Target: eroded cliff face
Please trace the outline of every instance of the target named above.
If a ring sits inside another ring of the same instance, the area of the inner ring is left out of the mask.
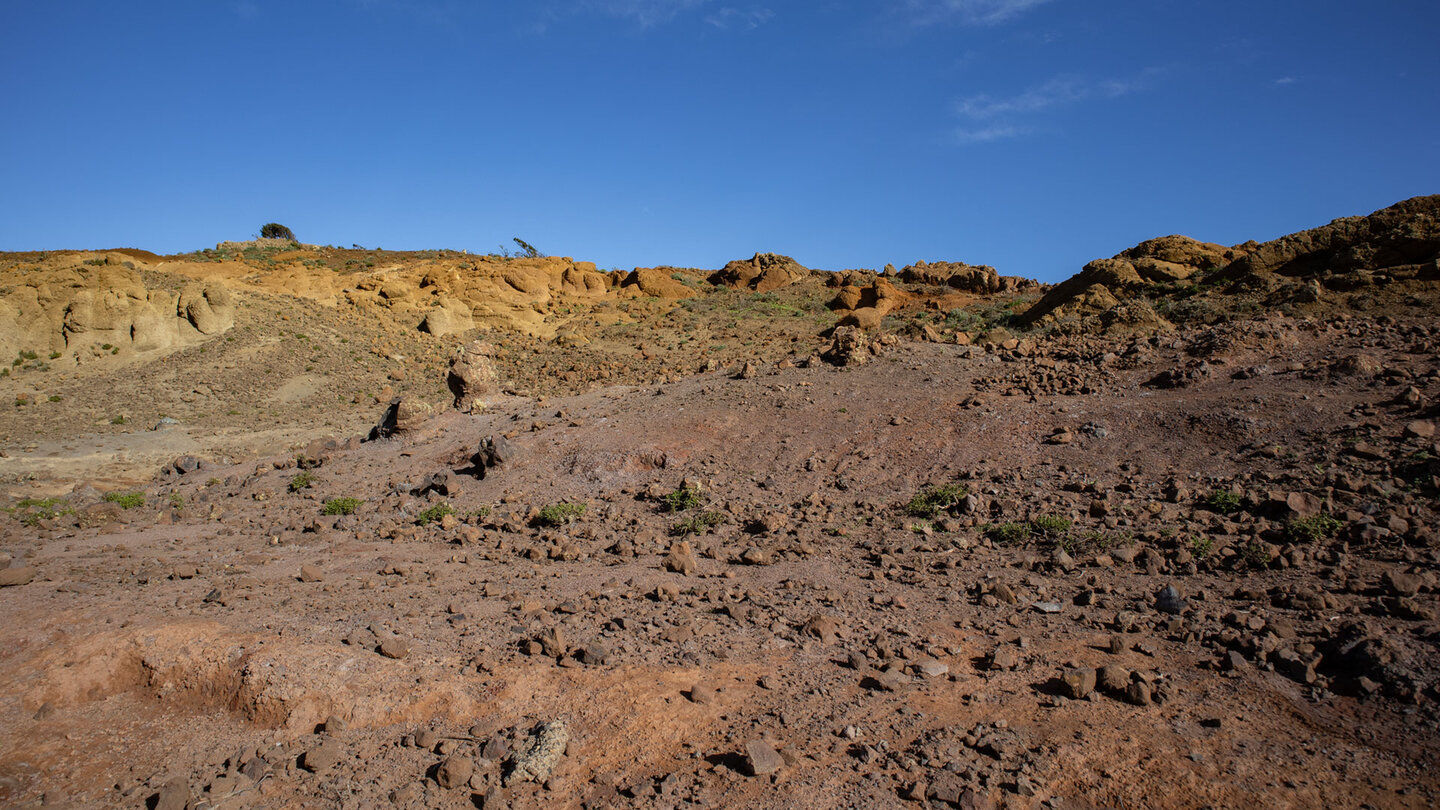
[[[218,281],[178,280],[173,286],[147,285],[142,272],[154,269],[150,263],[119,253],[60,253],[31,262],[7,260],[0,286],[0,355],[7,358],[33,354],[45,359],[83,363],[139,354],[151,355],[194,344],[224,333],[234,325],[235,300],[229,289]]]

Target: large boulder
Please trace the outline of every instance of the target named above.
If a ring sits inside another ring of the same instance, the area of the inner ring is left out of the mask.
[[[221,334],[234,325],[234,308],[233,299],[229,290],[218,284],[193,284],[188,286],[181,292],[178,303],[178,312],[201,334],[209,336]]]
[[[475,328],[472,310],[462,301],[444,297],[438,300],[438,306],[431,308],[426,314],[419,327],[421,331],[439,337],[468,331]]]
[[[868,287],[843,286],[828,305],[839,317],[838,325],[866,329],[874,329],[880,326],[885,316],[909,300],[910,295],[897,287],[885,277],[875,277]]]
[[[766,293],[786,286],[808,276],[810,271],[790,257],[772,253],[756,253],[751,259],[731,261],[711,275],[708,280],[712,284],[734,288],[744,288],[760,293]]]
[[[948,287],[959,291],[977,294],[992,294],[1013,292],[1035,287],[1040,284],[1036,281],[1013,276],[1000,276],[994,267],[985,265],[975,266],[960,262],[933,262],[919,261],[900,270],[896,276],[905,283]]]
[[[454,404],[457,409],[466,413],[484,409],[487,400],[500,394],[501,390],[499,375],[493,360],[494,347],[487,343],[476,341],[457,351],[452,359],[447,379],[447,385],[455,398]]]
[[[621,294],[633,297],[651,297],[663,299],[680,299],[692,297],[697,293],[691,288],[671,277],[672,271],[668,268],[636,268],[626,277],[621,285]]]
[[[383,438],[411,433],[419,429],[434,416],[434,407],[416,396],[403,396],[391,401],[378,424],[370,432],[370,439]]]
[[[878,352],[878,345],[861,328],[841,325],[833,331],[831,344],[822,355],[823,360],[834,365],[846,366],[867,364]]]

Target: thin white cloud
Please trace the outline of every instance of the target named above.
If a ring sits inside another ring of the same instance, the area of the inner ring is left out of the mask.
[[[582,4],[585,8],[613,16],[632,19],[643,27],[650,27],[666,23],[672,20],[679,14],[704,5],[710,0],[585,0]]]
[[[1274,80],[1273,84],[1276,86],[1285,86],[1293,84],[1298,80],[1291,76],[1286,76]]]
[[[706,23],[720,29],[738,29],[753,30],[764,24],[774,17],[774,12],[766,8],[743,10],[731,7],[723,7],[705,18]]]
[[[1041,85],[1028,89],[1017,95],[1006,98],[996,98],[986,94],[974,95],[957,102],[957,112],[963,117],[979,120],[989,119],[1008,115],[1038,112],[1057,105],[1072,103],[1083,99],[1094,91],[1093,87],[1077,79],[1069,77],[1056,77]]]
[[[983,143],[1028,134],[1032,129],[1017,122],[1037,116],[1054,109],[1075,105],[1093,99],[1114,99],[1142,91],[1160,71],[1148,70],[1133,78],[1096,81],[1073,76],[1059,76],[1010,96],[998,97],[988,94],[977,94],[959,100],[955,105],[955,114],[973,123],[957,130],[957,141],[963,144]]]
[[[1028,132],[1026,128],[1005,124],[993,126],[977,128],[960,128],[955,130],[953,134],[956,142],[963,145],[983,143],[1010,139],[1022,136]]]
[[[904,11],[910,16],[912,24],[923,26],[957,21],[962,23],[976,25],[992,25],[1007,21],[1051,0],[903,0]]]

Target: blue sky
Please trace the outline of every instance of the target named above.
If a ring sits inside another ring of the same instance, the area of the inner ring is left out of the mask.
[[[168,254],[250,237],[268,220],[288,224],[303,241],[400,249],[452,248],[486,252],[518,235],[544,251],[623,268],[664,264],[713,268],[756,251],[786,252],[812,268],[838,269],[939,260],[992,264],[1004,273],[1056,281],[1147,238],[1175,232],[1222,243],[1269,238],[1440,190],[1440,4],[1425,2],[1098,0],[472,0],[102,0],[7,0],[0,38],[0,250],[135,246]]]

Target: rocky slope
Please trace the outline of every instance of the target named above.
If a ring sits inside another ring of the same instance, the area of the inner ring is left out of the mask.
[[[130,270],[176,321],[187,285],[218,285],[230,294],[234,324],[198,343],[80,358],[22,359],[0,383],[18,402],[0,424],[8,512],[0,520],[0,805],[23,807],[999,807],[1432,806],[1437,800],[1440,590],[1440,287],[1426,263],[1428,203],[1414,201],[1276,248],[1225,248],[1167,236],[1086,269],[1067,295],[964,264],[822,274],[765,253],[713,273],[672,268],[605,274],[563,259],[516,261],[314,248],[228,246],[207,257],[12,256],[15,265]],[[460,332],[420,329],[449,300],[486,322]],[[529,307],[513,320],[475,297],[502,284]],[[1099,284],[1116,302],[1093,312],[1074,303]],[[1318,301],[1293,301],[1296,280],[1322,288]],[[1125,305],[1147,305],[1156,320],[1122,319]],[[1358,305],[1373,298],[1400,303],[1378,313]]]

